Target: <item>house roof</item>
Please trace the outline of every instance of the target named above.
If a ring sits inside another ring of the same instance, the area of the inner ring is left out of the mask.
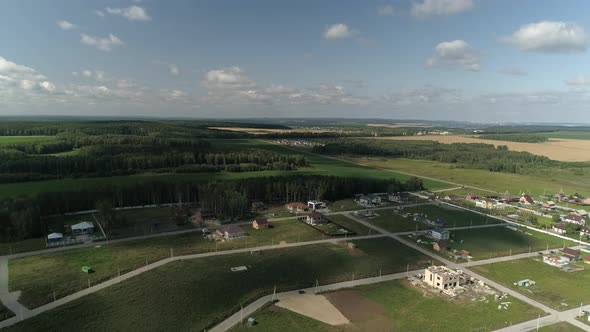
[[[94,224],[90,222],[85,221],[77,224],[72,225],[71,228],[73,230],[82,230],[92,228],[94,228]]]
[[[581,215],[574,213],[569,213],[566,217],[566,219],[571,220],[575,220],[573,221],[580,222],[584,220],[584,219]]]
[[[244,230],[240,227],[236,225],[227,225],[222,227],[218,229],[223,233],[233,234],[244,233]]]
[[[50,234],[46,237],[51,240],[52,239],[56,239],[63,238],[63,234],[61,233],[57,233],[55,232]]]
[[[267,218],[257,218],[253,220],[255,221],[258,225],[262,225],[269,224],[269,222]]]
[[[578,257],[580,254],[580,252],[576,250],[569,248],[564,248],[563,250],[562,248],[562,253],[565,255]]]
[[[448,232],[445,229],[438,227],[436,227],[431,231],[439,233]]]
[[[528,202],[534,202],[533,198],[529,195],[525,195],[527,194],[523,195],[522,194],[521,199],[523,199]]]
[[[307,205],[301,202],[293,202],[288,204],[289,207],[294,208],[304,209],[308,207]]]

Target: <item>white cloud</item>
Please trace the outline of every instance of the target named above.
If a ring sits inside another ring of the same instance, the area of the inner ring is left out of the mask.
[[[11,93],[25,90],[30,93],[41,92],[53,92],[57,89],[52,82],[48,81],[46,77],[30,67],[17,64],[0,56],[0,92],[9,92]]]
[[[137,6],[132,6],[125,8],[114,8],[106,7],[106,12],[112,15],[117,15],[122,16],[126,18],[131,21],[150,21],[151,17],[147,13],[144,8]]]
[[[101,10],[97,10],[96,9],[95,14],[100,17],[104,17],[105,15],[105,13]]]
[[[169,71],[171,75],[176,76],[180,74],[179,69],[177,65],[175,64],[170,64],[169,67]]]
[[[440,42],[435,49],[435,54],[426,61],[426,67],[438,67],[459,68],[470,71],[480,71],[479,57],[469,44],[462,40],[456,40],[452,41]]]
[[[346,24],[342,23],[338,23],[330,26],[324,31],[323,36],[326,40],[334,40],[350,38],[359,34],[355,30],[351,30]]]
[[[77,27],[76,25],[70,22],[63,20],[61,20],[57,22],[57,25],[63,30],[69,30],[76,29]]]
[[[575,53],[585,51],[588,46],[588,39],[586,33],[579,24],[554,21],[540,21],[542,22],[527,24],[522,26],[516,31],[509,36],[500,39],[501,41],[512,45],[523,51],[550,53]]]
[[[570,86],[589,86],[590,84],[590,75],[580,75],[570,80],[566,80],[565,83]]]
[[[40,83],[39,82],[39,86],[43,89],[48,92],[54,92],[56,89],[55,85],[52,83],[48,81],[44,81]]]
[[[110,33],[109,36],[104,38],[96,37],[85,34],[80,34],[82,43],[91,46],[93,46],[102,51],[109,51],[115,46],[120,46],[125,43],[116,36]]]
[[[230,90],[251,88],[256,86],[255,82],[254,82],[247,77],[240,67],[236,66],[232,67],[210,70],[206,75],[206,79],[202,83],[205,87],[211,90]]]
[[[442,16],[451,15],[466,11],[474,7],[474,3],[473,0],[420,0],[412,2],[412,7],[411,11],[413,16],[420,18],[425,18],[433,16]]]
[[[395,10],[393,6],[391,5],[384,5],[379,7],[378,6],[377,11],[379,16],[390,16],[394,14]]]

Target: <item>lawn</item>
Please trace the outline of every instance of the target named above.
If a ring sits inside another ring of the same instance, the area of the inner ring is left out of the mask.
[[[194,227],[193,224],[187,222],[183,225],[178,226],[175,216],[175,207],[163,207],[159,208],[149,208],[115,211],[116,222],[113,228],[110,232],[109,237],[111,239],[145,235],[149,234],[175,231]]]
[[[586,304],[590,302],[590,270],[586,270],[577,272],[565,272],[562,270],[544,263],[539,258],[533,259],[529,258],[473,267],[473,270],[523,294],[558,310],[564,310],[578,307],[582,303]],[[536,285],[525,288],[513,285],[513,283],[526,278],[536,281]]]
[[[344,215],[329,215],[328,218],[330,221],[340,225],[353,232],[358,236],[367,235],[377,234],[377,232],[366,226]]]
[[[453,228],[458,227],[473,226],[500,223],[502,221],[460,208],[451,207],[447,205],[419,205],[421,206],[407,207],[403,207],[400,211],[401,214],[408,213],[418,213],[430,220],[438,218],[442,219],[445,223],[445,227]]]
[[[0,243],[0,255],[6,255],[24,252],[26,252],[44,249],[46,248],[46,243],[45,238],[35,238],[31,239],[27,239],[19,241],[10,242],[6,242]]]
[[[278,244],[282,241],[289,243],[303,241],[319,240],[323,238],[322,234],[298,221],[292,219],[273,222],[273,228],[261,230],[255,230],[248,226],[243,226],[250,236],[221,243],[216,243],[203,239],[199,232],[118,243],[109,245],[102,242],[95,247],[88,247],[53,253],[13,259],[9,261],[10,270],[10,290],[22,290],[21,302],[30,307],[36,307],[52,300],[54,289],[59,298],[89,286],[88,282],[95,284],[117,275],[119,270],[123,273],[145,265],[146,261],[152,262],[171,256],[171,248],[174,255],[182,255],[234,249],[274,244]],[[83,273],[80,268],[85,265],[91,266],[96,272],[89,274]]]
[[[58,330],[63,331],[96,330],[140,331],[144,330],[159,331],[202,331],[210,328],[252,301],[271,292],[276,284],[277,292],[314,286],[316,280],[321,284],[339,282],[352,279],[378,275],[380,268],[383,274],[406,271],[406,264],[410,264],[410,269],[416,269],[428,265],[428,259],[417,252],[389,238],[355,241],[363,254],[352,254],[348,248],[336,245],[316,245],[267,251],[256,255],[240,254],[174,262],[77,300],[13,326],[6,331]],[[230,272],[230,267],[247,265],[250,270],[240,273]]]
[[[345,211],[357,210],[362,209],[362,205],[361,207],[355,200],[351,198],[352,199],[345,199],[336,201],[329,205],[329,209],[334,212]]]
[[[499,226],[490,228],[479,228],[451,231],[451,240],[450,245],[451,249],[461,250],[463,249],[469,251],[475,260],[487,259],[491,257],[500,257],[509,255],[529,252],[529,246],[531,252],[542,250],[557,248],[563,248],[564,244],[564,240],[558,238],[553,236],[530,230],[523,231],[515,231],[506,227]],[[569,241],[565,241],[567,246],[573,243]]]
[[[508,192],[514,195],[524,192],[533,196],[537,196],[547,193],[557,193],[562,189],[569,194],[577,192],[585,196],[590,196],[590,176],[583,170],[578,171],[566,168],[562,169],[554,169],[543,171],[537,171],[533,170],[527,175],[487,171],[483,170],[464,168],[456,164],[419,160],[384,158],[359,158],[346,158],[369,166],[400,171],[456,183],[490,190],[500,193]]]
[[[376,217],[362,218],[374,225],[384,229],[390,232],[400,232],[413,231],[432,228],[430,226],[425,224],[421,222],[416,222],[401,215],[401,213],[405,213],[404,210],[386,209],[388,210],[379,210],[374,212],[379,216]]]
[[[559,322],[554,324],[553,324],[542,327],[537,330],[535,329],[530,331],[549,332],[570,332],[585,331],[577,327],[566,322]]]
[[[258,324],[252,328],[245,326],[235,326],[231,332],[253,331],[263,332],[278,331],[341,332],[358,331],[370,331],[375,325],[377,320],[389,323],[390,330],[395,331],[474,331],[481,330],[488,331],[536,318],[541,311],[513,298],[508,299],[511,303],[508,310],[498,310],[498,304],[491,295],[484,301],[475,301],[447,300],[431,294],[425,295],[423,291],[413,288],[405,281],[396,280],[376,284],[357,287],[346,291],[355,293],[369,301],[375,312],[362,318],[351,317],[351,324],[342,326],[331,326],[309,318],[275,306],[267,306],[254,314]]]

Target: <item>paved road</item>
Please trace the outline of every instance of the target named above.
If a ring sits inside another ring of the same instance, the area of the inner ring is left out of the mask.
[[[242,321],[245,321],[252,314],[274,299],[275,300],[281,300],[299,295],[297,290],[293,291],[278,293],[273,296],[272,294],[262,297],[245,307],[228,318],[210,330],[210,332],[223,332],[228,330]],[[324,285],[303,289],[307,293],[319,293],[364,285],[405,278],[409,275],[415,275],[424,271],[422,269],[413,271],[384,275],[380,277],[375,277]]]
[[[11,304],[12,301],[16,302],[18,297],[0,297],[4,305],[11,305],[15,308],[17,316],[0,322],[0,329],[15,324],[20,320],[32,317],[87,295],[109,287],[112,285],[131,278],[169,263],[176,261],[195,259],[206,257],[228,255],[240,253],[246,253],[252,250],[269,250],[304,246],[327,243],[336,243],[342,241],[342,237],[337,239],[331,239],[301,242],[278,245],[271,245],[222,251],[204,253],[166,258],[129,272],[83,290],[69,295],[34,309],[21,311],[18,307],[22,305]],[[347,239],[351,240],[372,239],[386,236],[382,234],[352,237]]]

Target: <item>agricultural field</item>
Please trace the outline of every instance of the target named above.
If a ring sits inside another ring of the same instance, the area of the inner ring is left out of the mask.
[[[0,136],[0,145],[5,144],[23,143],[42,142],[48,141],[55,140],[55,136]]]
[[[452,249],[469,251],[474,260],[489,259],[491,253],[491,258],[507,256],[511,254],[517,254],[529,252],[529,246],[531,252],[549,249],[562,248],[566,245],[574,244],[570,241],[565,241],[553,236],[529,230],[521,231],[515,231],[507,227],[499,226],[488,228],[479,228],[451,231],[450,248]]]
[[[294,219],[272,222],[274,227],[262,230],[253,230],[250,225],[242,226],[248,233],[248,237],[217,243],[206,240],[197,232],[124,242],[113,244],[99,243],[94,247],[87,247],[46,254],[13,259],[9,260],[10,290],[22,290],[21,302],[30,307],[36,307],[52,300],[54,289],[58,298],[87,287],[89,282],[95,284],[116,276],[120,268],[121,273],[133,270],[152,262],[168,257],[172,254],[176,256],[276,244],[282,241],[286,243],[320,240],[326,237],[312,228]],[[86,265],[92,267],[95,272],[90,274],[83,273],[80,268]]]
[[[533,134],[536,136],[542,136],[550,138],[559,139],[571,139],[586,140],[590,140],[590,132],[588,131],[557,131],[557,132],[535,133]]]
[[[462,168],[454,164],[430,161],[389,158],[376,158],[360,157],[345,159],[367,166],[410,173],[419,176],[429,177],[468,186],[489,190],[496,193],[503,193],[507,191],[511,194],[517,195],[523,192],[536,196],[548,193],[558,193],[562,189],[567,193],[573,193],[577,192],[584,196],[590,196],[590,176],[584,172],[576,173],[577,171],[565,169],[553,169],[549,171],[532,171],[530,175],[525,175],[509,173],[493,172],[485,170]]]
[[[492,330],[536,318],[541,311],[513,298],[508,299],[511,303],[509,310],[499,310],[493,296],[484,301],[447,300],[435,295],[429,294],[412,287],[404,279],[357,287],[325,294],[332,304],[349,319],[350,324],[332,326],[275,306],[268,306],[253,314],[258,324],[251,328],[245,326],[235,326],[231,332],[259,331],[263,332],[280,330],[291,331],[332,332],[373,331],[463,331]]]
[[[405,136],[387,137],[381,139],[394,140],[421,140],[434,141],[445,144],[462,143],[467,143],[488,144],[496,146],[502,145],[508,147],[510,151],[528,152],[532,154],[544,156],[548,157],[549,159],[568,162],[575,162],[590,161],[590,142],[584,140],[568,139],[551,139],[547,142],[539,143],[527,143],[507,141],[490,140],[464,136],[442,135],[436,135],[432,136]]]
[[[582,303],[588,303],[590,300],[590,288],[587,286],[590,282],[590,270],[584,267],[585,271],[571,272],[566,272],[556,267],[543,263],[540,258],[523,259],[478,266],[471,268],[475,271],[523,294],[558,310],[564,310],[578,307]],[[515,282],[527,278],[535,281],[536,285],[525,287],[521,287],[514,285]]]
[[[332,283],[361,278],[378,275],[380,269],[383,274],[405,271],[409,263],[410,269],[422,268],[430,263],[427,257],[389,238],[355,241],[359,249],[352,250],[342,245],[316,245],[267,251],[254,255],[247,253],[180,261],[168,264],[69,303],[11,327],[6,331],[21,331],[48,330],[75,331],[82,326],[87,330],[161,330],[180,331],[189,330],[200,331],[208,329],[254,300],[273,291],[275,285],[278,292],[314,286],[316,280],[321,284]],[[247,266],[248,272],[231,272],[230,267]],[[37,265],[38,271],[48,267]]]

